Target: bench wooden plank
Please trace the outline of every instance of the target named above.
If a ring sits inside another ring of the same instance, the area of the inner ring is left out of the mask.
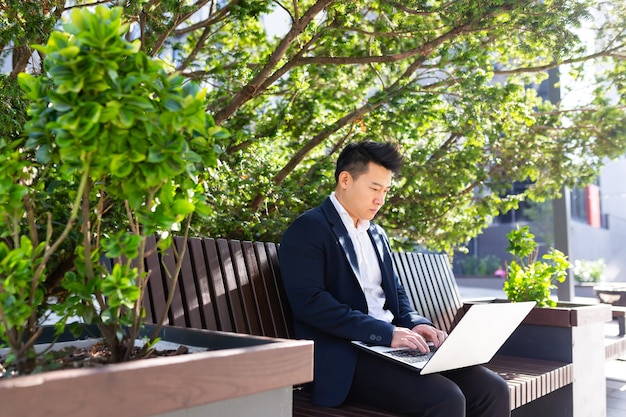
[[[242,242],[242,248],[247,267],[247,273],[249,278],[251,294],[252,294],[256,309],[253,313],[256,317],[259,323],[260,335],[272,337],[276,337],[277,333],[272,310],[270,304],[265,281],[263,265],[257,255],[253,243],[249,242]]]
[[[254,247],[258,260],[263,267],[262,272],[270,306],[272,306],[272,314],[276,331],[276,337],[285,338],[293,338],[294,336],[292,332],[293,324],[290,319],[291,313],[280,273],[278,253],[278,245],[270,242],[256,242]]]
[[[295,390],[293,404],[293,417],[361,417],[365,416],[380,417],[397,417],[400,415],[379,410],[368,406],[353,404],[347,404],[341,407],[337,408],[321,407],[311,406],[310,400],[310,396],[307,392],[300,390]]]
[[[241,242],[232,240],[227,243],[229,244],[234,273],[234,280],[229,288],[233,293],[233,295],[237,294],[240,306],[233,303],[231,307],[233,316],[237,317],[237,321],[245,324],[245,329],[239,329],[236,331],[256,335],[263,335],[263,331],[260,322],[258,308],[252,286],[252,281],[258,273],[254,270],[255,266],[248,264]]]
[[[158,255],[156,251],[156,238],[153,236],[147,239],[146,247],[145,266],[146,271],[149,275],[148,281],[146,286],[143,303],[146,310],[146,321],[149,323],[156,323],[159,317],[155,317],[157,311],[163,311],[163,307],[158,305],[155,307],[153,303],[165,302],[164,292],[160,276],[161,272]]]
[[[210,290],[210,294],[206,294],[205,297],[211,298],[212,302],[210,304],[213,310],[215,319],[214,322],[215,327],[214,330],[229,331],[235,331],[235,327],[232,319],[230,315],[229,302],[225,284],[226,280],[224,276],[223,265],[227,263],[230,268],[230,258],[228,253],[220,254],[217,243],[215,239],[203,239],[204,258],[207,264],[207,269],[208,275],[206,284]],[[208,302],[205,298],[204,304],[208,309]],[[209,326],[209,321],[206,325]]]
[[[163,267],[162,273],[163,285],[166,297],[173,291],[173,297],[170,310],[170,324],[176,326],[186,326],[185,309],[182,296],[179,285],[173,286],[173,276],[170,275],[175,273],[175,269],[176,259],[173,247],[170,247],[161,257],[160,262]]]
[[[440,329],[450,332],[463,314],[463,306],[456,282],[447,263],[448,259],[446,255],[436,254],[425,254],[402,252],[403,253],[394,252],[393,258],[400,281],[404,287],[414,289],[406,292],[416,311],[428,318]],[[428,294],[439,294],[434,296]]]
[[[205,257],[205,249],[202,239],[193,238],[188,240],[189,255],[192,259],[193,265],[193,275],[195,284],[198,308],[202,322],[203,329],[217,329],[217,324],[212,293],[212,289],[209,285],[210,279],[210,266]]]
[[[511,399],[511,409],[515,409],[536,399],[546,395],[571,383],[573,379],[573,365],[557,362],[534,359],[498,355],[485,366],[502,376],[509,384]]]
[[[162,256],[156,252],[156,239],[149,239],[147,242],[147,255],[145,261],[145,265],[146,269],[150,274],[147,291],[148,295],[148,300],[144,300],[144,304],[147,312],[151,312],[150,316],[153,322],[159,321],[169,294],[174,291],[173,300],[167,315],[168,319],[167,324],[179,326],[186,326],[185,315],[181,294],[177,286],[172,288],[172,282],[171,277],[168,272],[173,273],[175,263],[173,249],[171,248]]]
[[[225,239],[216,239],[217,254],[222,270],[222,276],[213,276],[213,282],[218,288],[221,284],[224,296],[224,303],[222,303],[218,321],[218,325],[224,330],[242,333],[247,333],[249,328],[246,322],[245,316],[242,309],[243,307],[241,296],[238,286],[236,269],[242,261],[242,252],[231,254],[231,243]]]
[[[180,291],[185,317],[185,322],[187,327],[196,328],[204,328],[204,321],[201,314],[195,278],[196,271],[201,272],[204,266],[204,262],[195,262],[190,253],[186,253],[182,259],[181,272],[178,281],[178,287]],[[174,243],[175,249],[180,255],[183,250],[188,251],[188,245],[183,246],[184,238],[180,237],[174,237]]]
[[[250,246],[252,250],[249,256],[253,255],[258,267],[259,276],[258,283],[258,297],[263,299],[263,303],[261,303],[262,318],[261,320],[264,324],[264,328],[269,329],[265,335],[270,337],[287,338],[293,337],[289,330],[291,323],[286,320],[288,302],[280,279],[278,254],[277,245],[269,243],[256,242]]]

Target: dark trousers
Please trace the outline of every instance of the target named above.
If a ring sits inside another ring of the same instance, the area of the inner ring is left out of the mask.
[[[432,417],[510,417],[509,389],[507,383],[501,377],[484,367],[476,366],[438,374],[424,375],[366,353],[360,353],[356,371],[348,400],[373,406],[384,410],[409,416]]]

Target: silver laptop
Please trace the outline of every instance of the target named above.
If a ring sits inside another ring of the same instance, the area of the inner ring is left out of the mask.
[[[489,362],[527,315],[536,303],[530,302],[476,304],[471,306],[444,342],[436,349],[432,348],[430,353],[423,354],[417,350],[408,348],[395,348],[371,345],[358,341],[351,341],[354,345],[371,353],[379,355],[424,374],[440,372]]]

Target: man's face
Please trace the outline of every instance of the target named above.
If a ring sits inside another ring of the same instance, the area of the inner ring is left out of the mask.
[[[346,171],[340,172],[336,195],[338,199],[347,211],[356,224],[359,219],[366,220],[372,220],[384,203],[387,194],[391,186],[392,176],[392,172],[380,165],[370,162],[368,166],[368,171],[355,179]]]

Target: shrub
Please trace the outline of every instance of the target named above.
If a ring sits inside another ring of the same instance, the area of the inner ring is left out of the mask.
[[[502,262],[496,255],[488,255],[484,257],[471,256],[464,258],[461,262],[461,271],[463,275],[490,276],[498,269]]]
[[[534,239],[535,237],[530,231],[528,226],[512,230],[507,235],[509,243],[507,251],[514,256],[514,260],[509,263],[507,268],[508,278],[504,284],[504,290],[509,300],[514,302],[529,301],[536,301],[538,306],[552,306],[556,304],[550,297],[552,289],[556,288],[555,281],[564,282],[570,264],[563,253],[553,248],[546,254],[542,256],[543,261],[537,260],[538,246]]]

